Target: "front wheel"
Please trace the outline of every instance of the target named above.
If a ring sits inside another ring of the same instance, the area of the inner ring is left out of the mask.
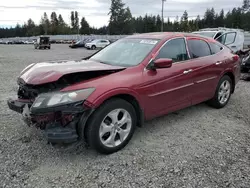
[[[96,46],[94,45],[90,48],[93,50],[97,49],[96,48]]]
[[[213,107],[218,109],[223,107],[226,106],[230,99],[233,88],[233,86],[231,78],[228,76],[226,75],[222,77],[218,84],[214,97],[209,101],[208,102],[209,105]]]
[[[128,102],[124,100],[120,99],[113,99],[106,102],[93,114],[88,122],[86,133],[87,143],[88,141],[89,145],[100,153],[106,154],[110,154],[118,151],[125,147],[128,143],[132,137],[134,132],[137,119],[135,110],[133,106]]]

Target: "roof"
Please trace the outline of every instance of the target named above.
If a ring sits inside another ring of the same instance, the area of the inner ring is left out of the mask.
[[[198,30],[200,31],[239,31],[244,32],[244,30],[236,28],[229,28],[223,27],[220,27],[216,28],[206,28]]]
[[[126,37],[127,38],[140,38],[161,39],[159,40],[163,39],[175,37],[194,37],[205,38],[209,38],[207,37],[198,35],[198,34],[191,33],[177,32],[151,32],[153,33],[149,33],[137,34]]]

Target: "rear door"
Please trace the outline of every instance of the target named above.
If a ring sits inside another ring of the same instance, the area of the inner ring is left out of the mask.
[[[97,40],[96,42],[96,46],[97,48],[101,48],[102,46],[101,40]]]
[[[197,38],[189,37],[187,40],[188,48],[190,55],[192,59],[193,67],[194,67],[192,72],[194,80],[194,93],[192,96],[192,103],[195,104],[205,101],[213,97],[216,88],[219,80],[220,76],[224,69],[223,63],[225,63],[223,53],[221,46],[217,45],[215,41],[201,38]]]
[[[101,47],[103,48],[109,44],[107,40],[101,40]]]

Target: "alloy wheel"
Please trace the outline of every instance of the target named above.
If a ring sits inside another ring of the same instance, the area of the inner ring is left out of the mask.
[[[129,134],[131,130],[132,126],[132,120],[131,116],[127,110],[123,109],[115,109],[107,114],[103,120],[100,127],[99,132],[99,136],[101,141],[104,146],[111,148],[116,147],[120,145],[125,141]]]
[[[228,80],[224,80],[226,81],[222,82],[221,86],[220,86],[218,95],[218,99],[221,104],[225,104],[229,99],[231,90],[231,85],[229,81]]]

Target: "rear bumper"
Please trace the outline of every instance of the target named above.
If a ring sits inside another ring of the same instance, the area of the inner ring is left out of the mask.
[[[82,131],[85,126],[87,120],[93,110],[94,109],[86,108],[84,107],[83,103],[68,105],[67,107],[63,106],[61,108],[53,109],[48,109],[47,113],[44,109],[42,112],[36,112],[35,114],[31,112],[27,113],[25,107],[28,105],[29,110],[32,104],[29,102],[25,102],[17,100],[9,99],[7,103],[10,109],[23,115],[24,121],[29,125],[33,125],[40,129],[44,130],[45,136],[49,143],[59,144],[66,144],[73,143],[83,138],[83,131]]]

